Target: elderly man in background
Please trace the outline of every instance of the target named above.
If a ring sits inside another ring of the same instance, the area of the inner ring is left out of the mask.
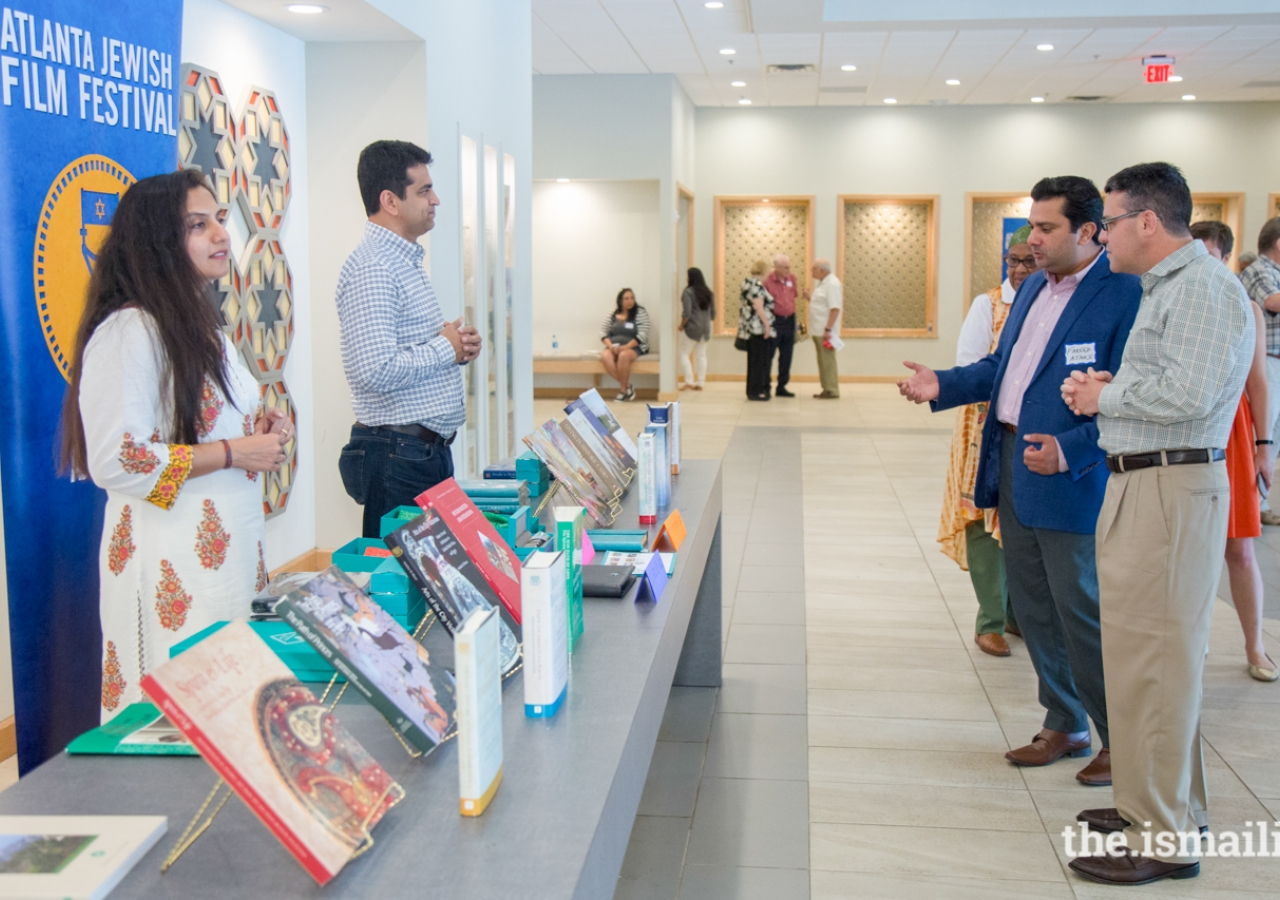
[[[789,258],[782,253],[774,257],[774,268],[763,281],[764,287],[774,301],[774,334],[777,348],[778,366],[775,397],[795,397],[787,388],[795,343],[797,282],[791,271]]]
[[[1068,865],[1081,875],[1108,884],[1144,884],[1168,877],[1185,879],[1199,874],[1198,828],[1207,826],[1207,796],[1200,726],[1203,677],[1212,613],[1227,540],[1229,489],[1224,450],[1254,352],[1255,322],[1241,283],[1188,232],[1193,198],[1180,171],[1168,163],[1148,163],[1124,169],[1107,180],[1102,237],[1115,270],[1141,276],[1143,299],[1117,371],[1076,368],[1062,383],[1063,398],[1077,415],[1095,416],[1110,475],[1096,529],[1097,570],[1100,589],[1103,663],[1107,676],[1115,807],[1084,810],[1076,817],[1098,831],[1125,832],[1128,849],[1123,855],[1079,856]]]
[[[1257,410],[1258,417],[1265,415],[1269,434],[1274,434],[1280,415],[1280,217],[1274,217],[1265,222],[1258,236],[1258,256],[1239,276],[1251,300],[1263,310],[1266,329],[1266,360],[1268,391],[1268,402],[1266,410]],[[1263,496],[1261,504],[1261,524],[1271,526],[1280,525],[1280,515],[1271,509],[1267,498]]]
[[[812,263],[811,272],[815,285],[811,293],[807,289],[803,294],[809,302],[809,314],[808,327],[815,344],[822,392],[814,395],[816,399],[839,399],[839,386],[836,349],[839,344],[833,345],[833,338],[838,343],[843,304],[843,288],[839,279],[833,274],[829,261],[819,257]]]

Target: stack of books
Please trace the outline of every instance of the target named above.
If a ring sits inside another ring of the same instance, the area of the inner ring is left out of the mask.
[[[383,542],[366,538],[359,538],[334,551],[330,564],[351,576],[368,573],[368,585],[362,585],[372,599],[409,632],[414,631],[426,613],[427,605],[425,598]],[[370,551],[386,552],[385,556],[371,555]],[[422,511],[418,509],[416,514],[421,515]],[[401,520],[400,525],[408,524]]]
[[[551,474],[536,454],[528,451],[518,456],[507,458],[485,468],[482,477],[487,481],[527,481],[529,497],[539,497],[546,493],[550,486]]]

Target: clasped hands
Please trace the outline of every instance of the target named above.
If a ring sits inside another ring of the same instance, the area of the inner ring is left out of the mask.
[[[1099,398],[1103,387],[1113,379],[1112,373],[1104,371],[1099,372],[1090,367],[1085,374],[1075,369],[1064,381],[1061,390],[1063,400],[1075,415],[1092,416],[1099,414]]]
[[[463,319],[461,317],[451,322],[446,322],[440,333],[449,340],[454,350],[456,363],[460,365],[468,363],[474,360],[479,356],[482,345],[482,338],[477,329],[473,326],[463,324]]]

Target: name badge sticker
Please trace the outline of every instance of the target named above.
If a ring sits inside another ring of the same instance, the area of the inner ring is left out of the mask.
[[[1065,360],[1067,365],[1088,365],[1097,363],[1096,343],[1083,343],[1079,344],[1065,344]]]
[[[628,330],[636,328],[633,322],[629,321],[625,323],[625,328],[630,329]]]

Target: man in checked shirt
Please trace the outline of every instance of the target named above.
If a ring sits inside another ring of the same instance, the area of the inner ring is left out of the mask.
[[[336,293],[341,352],[356,420],[338,464],[347,494],[363,506],[363,535],[377,539],[381,517],[399,505],[413,505],[419,493],[454,475],[450,445],[466,418],[461,367],[475,359],[481,351],[481,337],[474,327],[445,320],[423,266],[425,249],[416,241],[433,228],[438,200],[428,167],[433,159],[426,150],[404,141],[375,141],[360,153],[356,177],[368,217],[363,239],[341,268]]]
[[[1106,451],[1110,474],[1095,534],[1115,807],[1084,810],[1076,817],[1096,831],[1124,832],[1128,849],[1121,855],[1079,856],[1070,868],[1090,879],[1110,884],[1139,884],[1198,875],[1198,831],[1207,826],[1207,799],[1200,730],[1203,673],[1211,615],[1226,545],[1229,493],[1224,450],[1254,351],[1255,325],[1248,297],[1236,277],[1189,234],[1192,196],[1180,170],[1166,163],[1148,163],[1124,169],[1107,181],[1102,235],[1115,270],[1141,275],[1143,297],[1117,372],[1073,371],[1062,385],[1063,400],[1078,414],[1097,416],[1100,446]]]

